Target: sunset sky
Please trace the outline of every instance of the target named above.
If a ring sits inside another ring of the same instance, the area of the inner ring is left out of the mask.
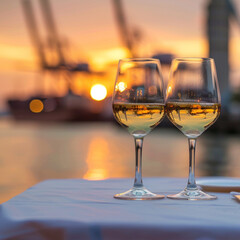
[[[143,37],[141,45],[141,53],[150,56],[155,53],[159,52],[166,53],[172,53],[178,56],[207,56],[207,45],[205,33],[205,16],[206,0],[183,0],[179,1],[175,0],[162,1],[150,0],[135,0],[127,1],[123,1],[126,17],[130,27],[136,28],[140,29]],[[116,23],[113,8],[113,4],[111,0],[81,0],[51,0],[54,16],[60,36],[67,41],[70,47],[70,55],[74,59],[87,61],[96,65],[101,62],[115,60],[124,56],[122,45]],[[12,1],[0,1],[0,70],[7,70],[31,68],[36,66],[36,60],[33,49],[24,19],[20,0]],[[234,68],[239,68],[240,64],[238,60],[240,56],[240,28],[233,22],[231,30],[232,34],[231,41],[231,61]],[[44,27],[38,1],[32,1],[37,14],[37,19],[40,24],[41,35],[43,39],[47,36]],[[235,1],[238,9],[240,15],[240,1]]]
[[[108,74],[101,78],[94,76],[76,76],[73,89],[75,93],[90,95],[90,90],[93,84],[104,84],[110,97],[114,83],[117,63],[119,59],[127,56],[126,51],[122,43],[115,16],[112,0],[50,0],[56,24],[60,39],[68,46],[67,53],[69,60],[76,62],[87,62],[92,70],[103,71]],[[122,0],[128,26],[131,30],[138,29],[142,37],[138,48],[140,57],[149,57],[158,53],[171,53],[178,57],[208,57],[208,47],[206,35],[206,7],[209,0],[130,0]],[[37,92],[45,92],[45,94],[54,94],[63,95],[67,92],[66,82],[60,81],[56,84],[56,76],[53,80],[41,75],[37,57],[31,41],[24,17],[21,0],[13,0],[9,1],[1,0],[0,6],[0,109],[6,109],[6,99],[13,98],[25,98]],[[230,81],[233,89],[237,90],[240,86],[240,24],[232,21],[230,31],[231,35],[230,42]],[[32,0],[42,41],[47,42],[47,35],[38,0]],[[234,0],[237,11],[240,17],[240,1]],[[166,70],[165,81],[169,73]]]

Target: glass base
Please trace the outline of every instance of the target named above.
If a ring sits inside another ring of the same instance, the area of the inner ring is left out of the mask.
[[[213,200],[218,198],[215,196],[210,195],[198,189],[188,190],[186,187],[184,190],[177,194],[172,195],[168,195],[167,198],[173,199],[186,200]]]
[[[114,195],[114,198],[118,199],[127,200],[154,200],[161,199],[165,197],[166,196],[162,195],[155,194],[151,192],[144,187],[134,187],[129,190],[123,193],[118,194]]]

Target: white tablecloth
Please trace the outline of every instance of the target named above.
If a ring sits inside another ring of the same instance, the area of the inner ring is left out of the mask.
[[[112,179],[101,181],[90,181],[75,179],[51,180],[45,181],[31,188],[0,206],[0,239],[43,240],[53,239],[60,240],[66,239],[73,240],[101,240],[136,239],[140,240],[175,239],[213,240],[216,239],[240,239],[240,203],[232,199],[228,193],[217,193],[218,200],[206,201],[190,201],[165,199],[161,200],[147,201],[133,201],[117,200],[113,198],[113,195],[128,189],[132,184],[133,180],[129,179]],[[175,193],[184,188],[186,183],[186,179],[155,178],[148,178],[143,180],[146,187],[157,193],[166,194]]]

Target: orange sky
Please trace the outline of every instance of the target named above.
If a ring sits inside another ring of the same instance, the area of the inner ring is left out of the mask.
[[[204,9],[208,0],[183,0],[179,1],[175,0],[147,0],[134,0],[128,1],[124,0],[124,7],[129,26],[139,28],[143,36],[141,47],[141,54],[149,56],[157,52],[169,52],[179,56],[207,56],[207,41],[206,43],[204,24],[205,18]],[[51,0],[55,18],[60,36],[68,42],[70,47],[69,54],[75,60],[83,60],[88,61],[97,67],[106,61],[115,60],[124,56],[123,48],[117,29],[111,0],[88,0],[83,1],[75,0]],[[0,1],[0,70],[26,69],[30,69],[36,65],[36,59],[26,27],[21,6],[21,0],[17,1]],[[234,23],[232,28],[231,49],[231,60],[234,68],[239,68],[240,64],[238,60],[240,55],[240,31]],[[46,35],[39,7],[38,1],[32,1],[35,9],[40,27],[41,34],[45,39]],[[240,11],[240,1],[235,1],[235,2]]]

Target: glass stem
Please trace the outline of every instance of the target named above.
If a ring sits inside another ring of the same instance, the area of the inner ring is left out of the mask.
[[[190,138],[188,139],[189,147],[189,174],[187,188],[188,190],[192,190],[197,189],[197,186],[195,180],[195,151],[196,143],[196,139],[192,138]]]
[[[142,150],[143,142],[143,138],[134,138],[135,142],[136,159],[135,177],[134,186],[135,187],[141,187],[143,186],[142,177]]]

